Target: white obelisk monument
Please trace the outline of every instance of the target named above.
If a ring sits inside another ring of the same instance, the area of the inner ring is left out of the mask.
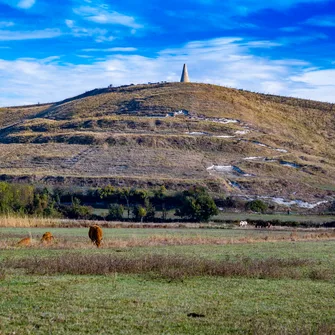
[[[190,82],[189,76],[188,74],[187,65],[185,64],[184,63],[183,70],[180,82],[184,82],[186,83]]]

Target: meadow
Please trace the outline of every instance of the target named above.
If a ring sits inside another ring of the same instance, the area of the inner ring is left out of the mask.
[[[0,229],[0,334],[215,334],[335,334],[335,253],[335,230],[279,229],[201,229],[191,225],[171,228],[104,228],[104,238],[102,246],[99,250],[89,242],[87,228],[33,227],[12,227],[8,224]],[[50,245],[41,244],[39,240],[45,231],[50,231],[56,240]],[[30,234],[35,242],[29,247],[19,247],[16,242]]]

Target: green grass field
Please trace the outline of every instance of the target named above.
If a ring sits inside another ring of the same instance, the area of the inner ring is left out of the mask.
[[[335,243],[334,232],[329,229],[327,238],[298,239],[311,232],[227,229],[104,229],[104,242],[102,248],[98,249],[90,244],[87,234],[88,228],[0,228],[0,334],[330,334],[335,334]],[[45,246],[37,243],[29,247],[17,247],[16,242],[30,232],[36,242],[46,230],[50,230],[57,240],[53,245]],[[230,243],[214,244],[225,240]],[[151,244],[152,240],[160,243]],[[171,245],[169,241],[177,242]]]

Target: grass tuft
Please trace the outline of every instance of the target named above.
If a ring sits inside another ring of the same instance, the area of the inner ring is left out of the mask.
[[[200,258],[180,256],[148,255],[135,258],[123,257],[116,255],[96,254],[88,255],[77,253],[68,253],[56,257],[48,258],[35,257],[18,259],[7,259],[5,262],[5,268],[24,268],[29,274],[46,275],[66,274],[77,275],[102,275],[119,273],[126,274],[147,274],[164,278],[180,280],[190,277],[201,276],[236,277],[258,278],[262,279],[269,278],[275,278],[280,279],[284,278],[299,279],[304,276],[303,271],[299,271],[299,268],[311,265],[313,262],[307,259],[283,259],[275,258],[261,259],[241,258],[232,260],[228,259],[218,261]],[[322,276],[315,276],[313,280],[324,280],[332,279]]]

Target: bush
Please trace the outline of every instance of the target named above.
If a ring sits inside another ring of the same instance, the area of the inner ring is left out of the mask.
[[[249,210],[254,211],[252,212],[264,213],[267,209],[268,208],[267,204],[260,200],[252,200],[254,201],[247,202],[246,205],[246,209]]]
[[[119,220],[119,221],[123,219],[124,206],[117,204],[111,204],[109,208],[109,212],[106,218],[108,220]]]
[[[81,204],[80,203],[79,199],[75,198],[72,201],[72,202],[71,206],[61,206],[61,211],[67,218],[74,219],[89,219],[92,217],[93,209],[92,207],[79,205]]]
[[[182,205],[176,210],[175,215],[194,221],[200,222],[204,221],[204,222],[208,221],[211,216],[218,214],[218,209],[213,199],[209,195],[204,188],[198,187],[193,188],[183,192],[181,196]]]
[[[143,219],[147,214],[146,208],[142,206],[138,205],[134,207],[133,212],[134,217],[136,221],[144,222],[143,221]]]

